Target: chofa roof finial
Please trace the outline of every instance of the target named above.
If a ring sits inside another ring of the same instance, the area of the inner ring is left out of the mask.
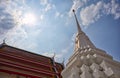
[[[6,38],[3,39],[3,44],[6,44]]]
[[[56,55],[54,52],[54,55],[52,57],[53,61]]]
[[[61,64],[64,66],[62,67],[65,67],[65,63],[64,65],[65,62],[65,58],[63,58],[63,60]]]

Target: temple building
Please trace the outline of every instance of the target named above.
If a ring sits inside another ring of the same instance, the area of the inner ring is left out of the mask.
[[[100,49],[95,47],[95,46],[90,40],[88,37],[81,29],[78,21],[74,9],[73,11],[77,25],[78,32],[76,35],[75,42],[75,46],[73,55],[69,58],[68,62],[65,68],[64,68],[63,64],[55,62],[54,59],[54,57],[49,57],[37,54],[27,51],[8,45],[4,42],[0,45],[0,78],[120,78],[120,62],[113,60],[113,57],[104,51]]]
[[[88,37],[81,29],[78,21],[74,10],[73,11],[77,25],[78,33],[76,34],[75,43],[75,47],[73,55],[69,58],[68,62],[65,68],[62,72],[62,77],[65,78],[120,78],[120,62],[113,60],[113,57],[112,56],[108,54],[104,51],[100,49],[95,47],[93,43],[92,43]]]
[[[2,43],[0,46],[0,78],[62,78],[61,76],[61,72],[63,69],[63,65],[54,61],[54,57],[52,58],[40,55],[30,52],[20,49],[10,46],[5,43]]]

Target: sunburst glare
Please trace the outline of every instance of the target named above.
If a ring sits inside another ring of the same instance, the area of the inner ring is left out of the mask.
[[[25,14],[24,14],[23,18],[22,22],[23,20],[23,24],[29,25],[32,26],[30,25],[35,25],[37,20],[36,16],[34,15],[36,14],[31,13],[27,13]]]

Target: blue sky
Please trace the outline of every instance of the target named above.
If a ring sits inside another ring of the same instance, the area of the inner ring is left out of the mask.
[[[118,0],[0,0],[0,43],[2,43],[3,39],[6,38],[6,43],[9,45],[23,49],[29,51],[47,56],[52,57],[55,52],[56,56],[56,61],[61,62],[63,62],[62,61],[64,57],[67,63],[68,58],[73,54],[74,46],[74,40],[76,32],[77,32],[75,20],[73,16],[72,9],[76,9],[76,14],[77,16],[82,29],[87,35],[97,48],[103,49],[104,50],[109,54],[113,56],[116,60],[120,61],[120,47],[119,49],[120,43],[120,34],[119,36],[120,30],[120,1]]]

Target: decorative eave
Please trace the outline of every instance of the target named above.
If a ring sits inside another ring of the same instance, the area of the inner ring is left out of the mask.
[[[28,51],[18,48],[5,44],[7,43],[3,43],[1,44],[0,45],[0,49],[4,49],[6,47],[14,49],[19,51],[28,53],[39,57],[47,58],[51,60],[52,61],[54,60],[50,57],[45,56],[35,53]],[[48,65],[41,64],[41,65],[49,67],[50,67],[52,66]],[[55,62],[56,63],[62,66],[63,67],[61,63]]]
[[[1,44],[0,45],[0,55],[2,55],[2,57],[14,59],[19,60],[17,61],[25,63],[29,65],[30,64],[34,66],[35,64],[35,66],[39,66],[44,67],[50,69],[48,68],[52,69],[50,68],[56,68],[58,69],[56,70],[60,72],[57,72],[41,69],[37,69],[39,70],[31,68],[30,68],[15,64],[9,63],[8,64],[2,61],[0,61],[0,64],[4,64],[2,65],[10,67],[12,66],[12,68],[21,69],[21,70],[30,71],[34,72],[39,73],[50,76],[52,77],[53,75],[60,76],[62,76],[60,74],[63,69],[63,67],[61,63],[54,62],[54,60],[50,57],[45,56],[34,53],[21,49],[14,47],[11,46],[4,43],[3,43]],[[20,56],[22,55],[19,56],[20,52],[23,52],[20,54],[24,54],[24,52],[26,56],[26,54],[29,55],[29,53],[31,58],[33,54],[33,58],[37,58],[32,60],[30,59],[25,59],[29,57]],[[39,56],[41,58],[42,56],[43,60],[40,60],[40,63],[38,59],[38,63],[37,60],[38,58],[39,60]],[[15,51],[16,53],[18,50],[18,55],[15,54],[17,53],[14,54]],[[55,64],[54,66],[52,63],[53,61]],[[45,60],[47,63],[44,63],[44,59]],[[49,59],[47,61],[45,59]],[[16,67],[14,66],[12,65],[16,65]],[[15,72],[18,74],[20,73]],[[7,71],[6,69],[5,72]],[[14,75],[14,72],[13,73]]]
[[[6,44],[2,43],[0,46],[2,46],[0,48],[7,47],[11,48],[25,52],[35,55],[47,58],[51,59],[51,57],[44,56],[39,54],[35,53],[25,50],[15,47],[8,45],[5,43]]]
[[[4,42],[0,44],[0,48],[1,48],[7,45],[5,42],[5,40],[2,41]]]

